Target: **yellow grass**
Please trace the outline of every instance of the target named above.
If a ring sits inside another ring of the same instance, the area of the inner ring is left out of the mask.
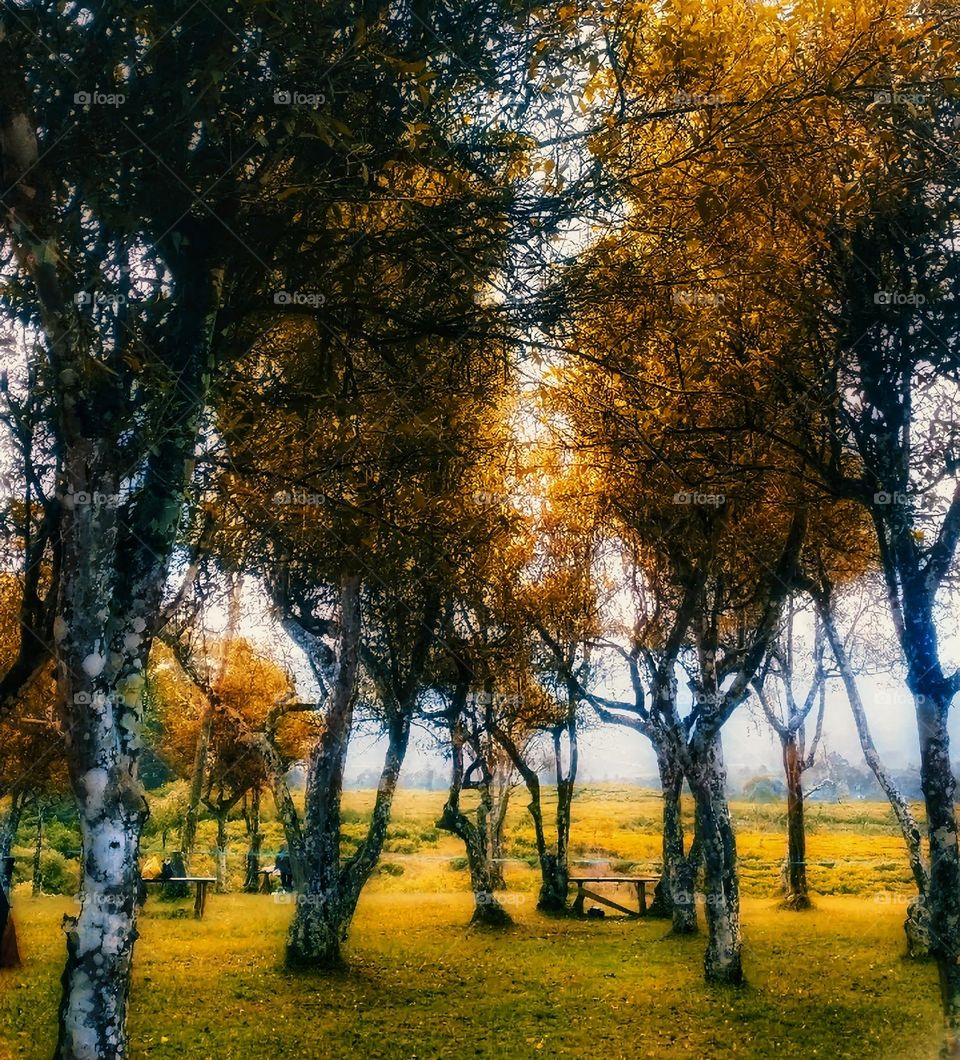
[[[880,803],[810,807],[810,874],[820,893],[813,912],[794,914],[776,908],[776,876],[783,855],[782,810],[777,806],[735,805],[744,880],[745,991],[708,988],[701,981],[704,939],[668,939],[663,921],[587,921],[546,919],[534,911],[537,872],[521,861],[510,861],[505,901],[518,926],[501,937],[467,929],[471,908],[460,842],[433,829],[442,793],[401,792],[386,861],[392,870],[374,877],[363,897],[348,945],[349,971],[333,976],[293,976],[281,967],[284,934],[293,906],[266,896],[210,895],[206,920],[194,923],[188,906],[149,900],[141,919],[130,1023],[135,1057],[405,1057],[770,1057],[933,1058],[939,1024],[935,967],[903,959],[902,919],[911,884],[890,812]],[[26,968],[0,975],[0,1058],[51,1056],[63,945],[58,921],[74,904],[67,898],[29,899],[21,887],[15,897]],[[596,787],[584,791],[575,803],[573,840],[577,858],[653,866],[658,852],[658,799],[634,788]],[[530,855],[532,832],[519,794],[508,824],[508,854]],[[373,793],[348,792],[346,829],[359,836]],[[242,826],[232,829],[237,874],[242,860]],[[268,845],[280,842],[275,823],[268,824]]]

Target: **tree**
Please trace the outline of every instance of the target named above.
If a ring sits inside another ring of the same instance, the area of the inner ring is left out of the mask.
[[[738,85],[739,71],[722,63],[728,45],[706,35],[701,38],[709,60],[680,65],[687,92],[715,92],[730,105],[694,106],[696,139],[723,137],[722,167],[714,164],[711,148],[684,175],[717,229],[739,228],[751,246],[742,256],[766,305],[764,318],[777,321],[764,385],[785,414],[761,425],[797,476],[829,496],[862,504],[875,528],[879,559],[916,709],[931,861],[929,890],[933,948],[941,969],[948,1052],[956,1052],[960,1013],[960,867],[946,721],[958,681],[941,660],[935,615],[937,597],[955,555],[960,519],[954,464],[956,259],[949,249],[955,232],[956,156],[951,147],[956,109],[955,7],[937,6],[919,24],[911,7],[867,4],[831,12],[829,33],[818,10],[795,8],[785,21],[776,13],[734,8],[733,17],[761,27],[765,50],[752,85]],[[789,79],[781,76],[781,55],[790,40],[803,42],[802,62]],[[903,85],[920,86],[913,100],[903,99]]]
[[[264,757],[258,748],[267,741],[284,774],[316,739],[316,722],[311,713],[288,710],[293,691],[289,676],[272,658],[242,638],[213,643],[202,653],[183,631],[172,643],[173,653],[156,653],[152,662],[151,691],[156,702],[159,725],[158,752],[181,775],[193,779],[198,735],[208,726],[208,761],[200,787],[200,798],[217,822],[216,870],[218,891],[227,888],[226,829],[229,814],[247,795],[266,783]]]
[[[38,831],[37,848],[39,858],[40,829],[42,825],[41,804],[52,795],[61,795],[67,785],[64,769],[62,734],[55,714],[53,672],[48,663],[18,695],[17,705],[0,717],[0,798],[9,799],[7,811],[0,825],[0,940],[6,940],[0,952],[0,967],[4,967],[3,960],[19,963],[12,909],[12,849],[18,828],[25,813],[33,809],[37,812]],[[0,580],[0,667],[13,665],[22,647],[22,635],[18,623],[22,610],[23,582],[11,575],[1,575]]]
[[[788,606],[783,632],[769,651],[763,668],[752,683],[765,717],[781,743],[787,799],[787,854],[784,870],[784,907],[795,910],[810,908],[806,871],[806,833],[804,819],[803,773],[813,766],[822,735],[826,686],[823,660],[824,638],[820,624],[816,626],[812,653],[813,673],[805,695],[798,697],[796,687],[798,649],[795,628],[798,610],[793,600]],[[806,724],[815,705],[817,710],[813,735],[808,744]],[[770,696],[770,684],[777,691]]]
[[[55,444],[62,461],[60,532],[62,571],[53,626],[70,771],[86,848],[80,915],[69,926],[59,1056],[125,1055],[125,1016],[135,928],[138,840],[147,809],[136,779],[143,682],[215,366],[229,359],[228,334],[254,309],[300,304],[297,268],[305,245],[322,246],[327,232],[350,226],[337,210],[344,200],[362,204],[393,157],[410,154],[411,126],[469,70],[471,79],[493,66],[486,58],[491,9],[481,3],[457,14],[451,28],[468,60],[428,70],[429,59],[449,33],[433,33],[430,22],[449,18],[444,4],[389,9],[348,2],[266,11],[256,3],[218,10],[179,1],[145,13],[109,3],[94,10],[16,3],[5,8],[0,29],[0,163],[5,187],[3,229],[8,275],[16,277],[14,309],[40,338],[53,390]],[[50,93],[66,64],[80,89]]]
[[[905,924],[908,952],[911,956],[927,956],[929,952],[929,913],[926,902],[929,883],[929,869],[923,852],[921,829],[896,781],[881,759],[873,740],[866,710],[860,691],[857,674],[868,667],[864,660],[858,663],[856,654],[864,655],[862,643],[858,654],[856,623],[852,624],[846,637],[842,639],[837,623],[837,595],[834,586],[821,568],[816,587],[812,591],[831,651],[852,712],[864,757],[891,806],[904,839],[909,865],[918,890],[917,898],[910,904]]]
[[[754,399],[735,422],[747,432],[764,432],[775,448],[770,454],[802,487],[865,503],[877,528],[881,557],[918,707],[925,772],[937,943],[949,1026],[957,1026],[957,851],[944,717],[953,689],[938,660],[932,600],[954,551],[960,520],[943,511],[931,545],[923,548],[909,498],[922,496],[933,509],[950,430],[940,433],[941,449],[928,464],[917,460],[917,418],[934,423],[936,383],[950,380],[952,301],[938,296],[954,282],[956,264],[946,251],[952,226],[955,157],[948,147],[957,54],[949,31],[956,13],[945,5],[918,26],[912,10],[868,5],[827,12],[813,5],[780,10],[721,4],[693,9],[678,3],[652,13],[637,8],[619,22],[622,64],[599,85],[621,114],[593,144],[635,208],[625,226],[635,239],[625,262],[650,279],[644,302],[625,303],[636,284],[622,285],[607,313],[620,316],[620,336],[658,316],[657,284],[674,289],[693,322],[712,316],[733,327],[716,357],[709,345],[681,379],[665,381],[684,390],[734,379],[737,362],[761,369],[740,383]],[[919,108],[895,99],[902,84],[924,84],[930,92]],[[653,248],[672,250],[672,276],[643,260]],[[936,327],[926,330],[915,322],[920,297],[935,305]],[[616,243],[601,248],[608,261],[624,260]],[[676,346],[689,354],[695,334]]]

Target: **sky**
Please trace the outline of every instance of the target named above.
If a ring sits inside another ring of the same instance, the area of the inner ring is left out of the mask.
[[[919,765],[919,750],[913,706],[908,693],[893,680],[865,677],[859,682],[875,744],[885,765],[896,769]],[[586,726],[580,737],[579,781],[623,780],[648,782],[657,772],[656,760],[648,740],[623,726]],[[781,770],[779,742],[757,707],[748,702],[740,707],[723,729],[725,758],[730,774],[779,776]],[[827,694],[822,749],[841,754],[854,765],[862,766],[864,762],[851,712],[839,680]],[[362,734],[354,739],[348,759],[347,776],[348,784],[365,770],[381,768],[385,744]],[[424,731],[417,729],[403,768],[407,775],[430,768],[442,772],[445,768],[444,760]],[[960,747],[960,709],[952,711],[951,746]],[[614,690],[600,689],[601,696]]]

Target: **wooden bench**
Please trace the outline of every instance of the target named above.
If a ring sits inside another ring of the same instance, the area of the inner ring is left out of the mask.
[[[593,901],[608,906],[628,916],[635,917],[645,916],[647,912],[646,891],[647,884],[656,885],[661,877],[655,876],[596,876],[569,877],[569,883],[576,884],[578,889],[573,909],[576,914],[584,915],[584,900],[589,897]],[[639,909],[633,910],[587,888],[586,884],[602,884],[604,883],[627,884],[635,887]]]
[[[257,892],[270,894],[272,891],[272,884],[274,876],[279,877],[280,873],[276,866],[272,865],[258,869],[258,875],[262,878]]]
[[[146,885],[153,884],[163,885],[170,884],[196,884],[196,891],[194,909],[195,919],[202,919],[204,914],[207,890],[209,884],[217,882],[215,877],[184,876],[186,877],[150,878],[142,878],[142,883]]]

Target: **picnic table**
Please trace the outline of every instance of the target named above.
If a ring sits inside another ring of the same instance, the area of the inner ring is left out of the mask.
[[[207,890],[209,884],[216,882],[216,877],[186,876],[180,877],[168,877],[142,878],[142,883],[146,885],[151,884],[195,884],[196,888],[194,914],[196,919],[202,919],[204,914]]]
[[[569,877],[569,883],[575,883],[578,889],[573,909],[576,914],[582,915],[584,911],[584,900],[589,897],[593,901],[613,908],[631,917],[641,917],[647,914],[646,885],[659,883],[660,876],[623,876],[597,875],[588,876]],[[586,884],[602,884],[604,883],[627,884],[636,888],[638,909],[634,910],[618,903],[607,897],[587,888]]]
[[[258,889],[259,893],[271,893],[273,877],[279,875],[279,871],[274,864],[258,869],[258,875],[262,878]]]

